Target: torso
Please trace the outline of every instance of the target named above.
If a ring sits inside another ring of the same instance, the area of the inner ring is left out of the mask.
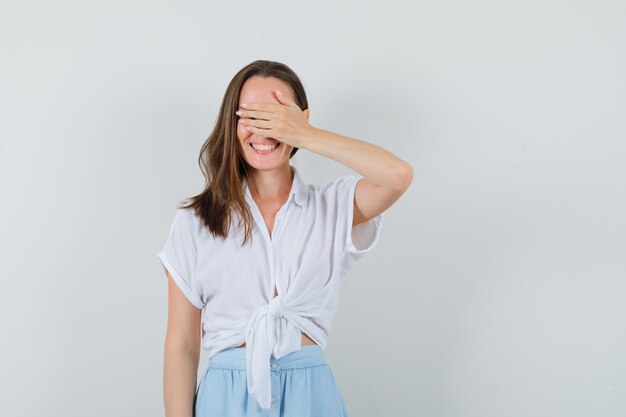
[[[309,345],[316,344],[313,340],[308,337],[304,332],[301,332],[301,345]],[[238,347],[246,347],[246,345],[244,342],[243,344]],[[277,295],[277,291],[275,287],[275,291],[274,295],[276,296]]]
[[[257,202],[257,206],[258,206],[265,221],[270,236],[271,238],[273,228],[274,220],[277,212],[284,203],[282,203],[277,207],[267,207],[263,206]],[[313,340],[308,337],[304,332],[301,332],[301,345],[309,345],[316,344]],[[277,289],[275,288],[274,296],[278,295]],[[238,347],[246,347],[246,343],[244,343]]]

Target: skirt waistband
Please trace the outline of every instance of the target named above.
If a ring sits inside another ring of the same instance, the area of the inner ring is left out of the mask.
[[[327,363],[322,349],[318,344],[301,346],[300,350],[292,352],[280,358],[275,358],[273,354],[270,358],[270,371],[277,371],[284,369],[304,368],[313,366],[326,365]],[[247,360],[245,347],[232,347],[221,351],[209,358],[208,367],[211,368],[246,370],[246,364]]]

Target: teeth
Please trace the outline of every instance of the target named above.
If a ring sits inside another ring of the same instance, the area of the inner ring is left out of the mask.
[[[252,147],[258,150],[260,150],[265,151],[274,149],[277,145],[264,145],[252,144]]]

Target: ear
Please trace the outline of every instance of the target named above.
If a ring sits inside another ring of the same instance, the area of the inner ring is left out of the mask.
[[[305,114],[307,120],[309,120],[309,116],[310,114],[309,109],[305,109],[304,111],[303,109],[303,113]]]

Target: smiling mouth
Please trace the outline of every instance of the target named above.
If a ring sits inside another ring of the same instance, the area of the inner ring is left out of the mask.
[[[280,142],[277,143],[273,145],[265,145],[250,143],[250,146],[254,149],[258,151],[265,151],[265,152],[274,150],[275,149],[280,146]]]

